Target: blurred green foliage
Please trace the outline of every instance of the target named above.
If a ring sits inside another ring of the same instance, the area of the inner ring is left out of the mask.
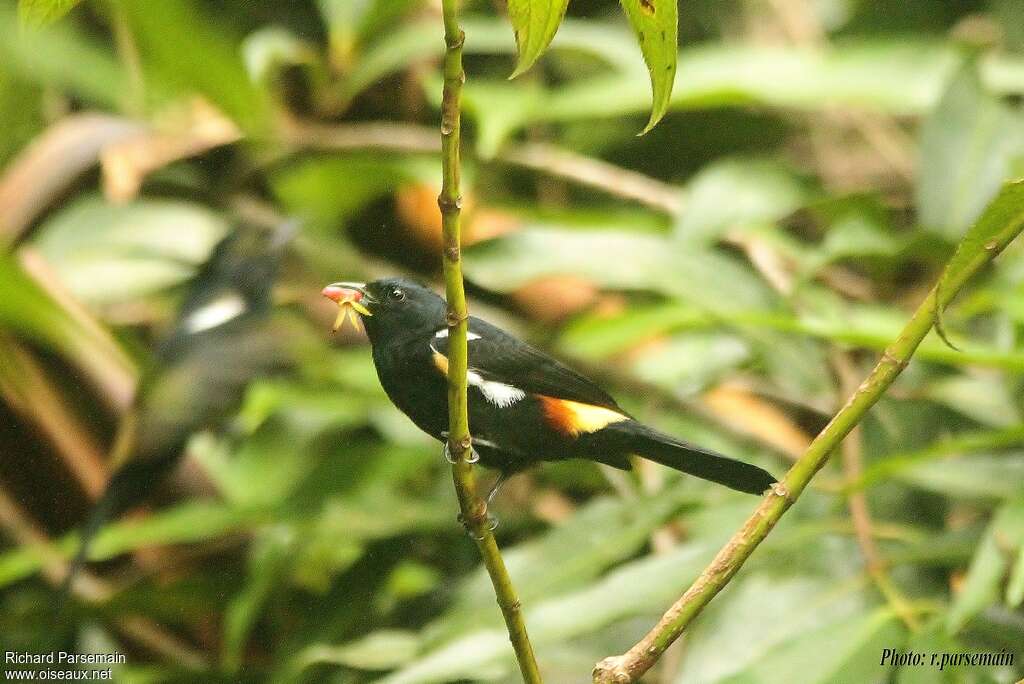
[[[439,452],[383,397],[362,339],[327,335],[333,311],[315,296],[324,282],[411,271],[428,280],[438,275],[436,127],[442,30],[436,4],[422,0],[23,2],[0,0],[0,240],[10,250],[0,258],[0,646],[4,650],[115,650],[129,655],[117,681],[441,682],[515,679],[515,667],[487,579],[458,523],[448,470]],[[862,0],[693,0],[680,6],[678,70],[665,119],[642,139],[652,91],[636,38],[616,1],[573,3],[548,52],[513,82],[516,39],[493,2],[466,1],[466,268],[475,310],[598,376],[631,411],[663,429],[779,472],[834,412],[900,327],[1003,181],[1024,173],[1024,57],[1019,4],[1013,0],[866,2]],[[1015,243],[947,309],[943,328],[957,351],[931,335],[907,371],[752,560],[648,680],[664,682],[1016,682],[1024,674],[1024,246]],[[588,463],[564,463],[518,477],[497,500],[498,532],[548,682],[585,682],[595,661],[630,646],[689,583],[751,510],[754,500],[653,468],[617,478]],[[96,540],[93,571],[116,590],[108,601],[82,605],[55,627],[42,533],[68,554],[138,368],[147,367],[192,275],[233,221],[301,219],[278,293],[278,322],[289,334],[296,367],[289,376],[254,379],[243,407],[225,429],[194,435],[184,471],[154,495],[147,512],[108,525]],[[1015,653],[1016,668],[879,667],[882,649]],[[866,499],[878,556],[898,598],[874,582],[848,501],[859,491]]]

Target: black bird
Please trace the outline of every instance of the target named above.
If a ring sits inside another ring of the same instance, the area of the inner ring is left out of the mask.
[[[111,460],[115,469],[105,489],[81,528],[79,547],[65,577],[63,591],[65,596],[76,574],[86,560],[92,539],[103,524],[109,519],[144,501],[178,462],[191,435],[205,428],[216,426],[235,411],[251,378],[283,367],[282,347],[268,328],[266,319],[272,305],[272,289],[284,249],[294,228],[287,224],[272,231],[247,225],[237,228],[218,244],[193,281],[168,334],[157,348],[151,368],[143,374],[133,407],[124,418],[112,448]]]
[[[636,454],[675,469],[747,493],[762,495],[777,480],[766,471],[754,465],[731,459],[660,432],[634,419],[596,384],[556,360],[481,319],[470,317],[468,327],[468,388],[469,424],[480,463],[501,472],[490,498],[504,478],[540,462],[582,457],[629,471],[629,455]],[[436,439],[445,441],[448,425],[446,380],[448,339],[445,301],[428,288],[406,279],[388,278],[366,284],[341,282],[327,286],[322,293],[340,305],[336,329],[353,310],[359,312],[370,341],[378,377],[387,395],[418,427]]]

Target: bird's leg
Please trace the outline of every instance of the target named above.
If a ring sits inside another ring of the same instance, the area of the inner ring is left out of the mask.
[[[508,477],[508,474],[504,472],[499,472],[499,476],[491,487],[488,493],[484,499],[484,517],[489,531],[495,530],[499,524],[499,519],[491,514],[489,510],[489,506],[492,500]],[[478,541],[482,539],[472,534],[472,532],[460,513],[459,520],[466,528],[472,537]]]
[[[507,479],[508,479],[508,473],[504,471],[500,471],[498,477],[493,484],[486,497],[485,501],[489,505]]]
[[[506,477],[505,473],[501,473],[485,499],[483,515],[489,531],[496,529],[499,521],[488,512],[488,505],[502,483]],[[441,436],[443,440],[443,453],[446,461],[451,464],[459,462],[450,451],[447,431],[442,431]],[[469,535],[476,541],[481,541],[484,537],[475,535],[469,522],[460,513],[457,517],[458,522],[463,525]],[[465,458],[466,462],[471,464],[479,462],[480,458],[479,452],[470,446],[469,453]]]

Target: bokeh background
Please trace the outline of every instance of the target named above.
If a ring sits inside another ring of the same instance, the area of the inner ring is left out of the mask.
[[[1,0],[0,25],[0,650],[118,651],[128,658],[114,676],[123,682],[390,682],[516,681],[515,666],[477,550],[457,523],[450,473],[438,449],[389,404],[378,385],[365,341],[351,329],[332,337],[333,305],[317,295],[325,282],[407,274],[438,284],[439,3],[431,0],[36,2],[23,7]],[[472,309],[600,379],[630,411],[661,429],[782,473],[859,382],[936,278],[957,241],[1005,179],[1024,172],[1024,4],[1018,0],[689,0],[681,5],[679,69],[670,114],[644,137],[650,86],[633,36],[613,0],[573,0],[552,49],[530,73],[509,82],[515,43],[500,0],[466,2],[465,264]],[[930,335],[914,361],[739,575],[645,681],[663,683],[1016,682],[1024,673],[1024,245],[1016,244],[973,283],[944,316],[952,348]],[[646,463],[629,475],[573,461],[543,467],[510,481],[492,508],[544,672],[550,683],[587,682],[594,662],[630,646],[693,579],[756,504],[754,500]],[[173,477],[146,492],[147,505],[102,529],[76,602],[55,620],[62,560],[110,469],[108,455],[139,380],[161,373],[162,345],[216,242],[235,231],[294,229],[281,265],[266,333],[282,343],[283,372],[252,376],[240,406],[196,430]],[[922,652],[1013,652],[1017,667],[880,667],[884,647]]]

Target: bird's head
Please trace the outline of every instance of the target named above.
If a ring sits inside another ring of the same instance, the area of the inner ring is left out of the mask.
[[[333,329],[338,330],[351,315],[354,325],[361,318],[371,342],[378,338],[389,338],[411,333],[424,333],[434,331],[445,325],[446,305],[443,299],[427,287],[411,280],[400,278],[385,278],[368,283],[342,282],[333,283],[322,289],[322,294],[339,305],[339,312]]]

